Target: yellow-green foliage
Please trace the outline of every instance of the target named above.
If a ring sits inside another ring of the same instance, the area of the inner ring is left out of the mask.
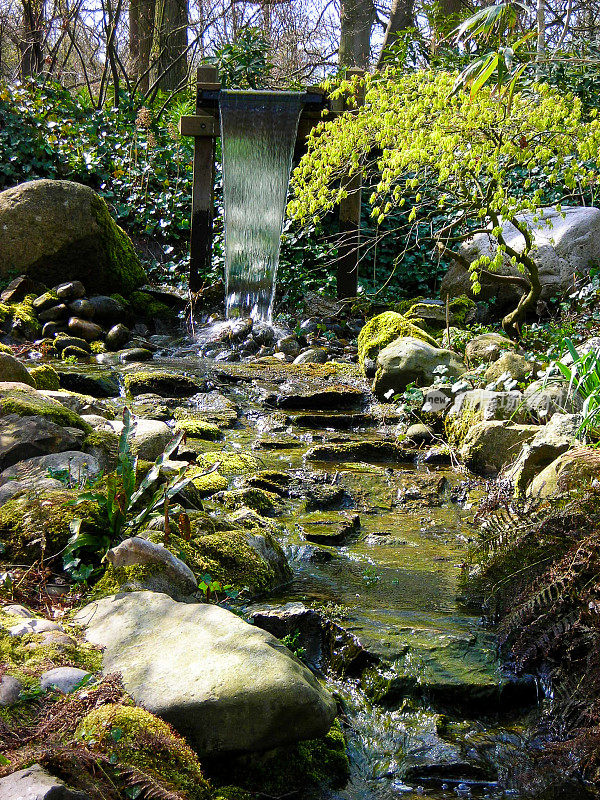
[[[130,299],[130,307],[136,314],[145,318],[149,318],[172,319],[176,317],[176,314],[171,307],[158,300],[148,293],[141,291],[136,291],[131,294]]]
[[[192,467],[188,470],[187,474],[194,486],[198,491],[201,497],[208,497],[216,493],[227,489],[229,483],[227,478],[222,475],[217,471],[211,472],[206,474],[205,470]]]
[[[35,382],[36,388],[39,390],[49,390],[58,391],[60,388],[60,381],[59,376],[55,369],[49,364],[44,364],[38,366],[32,367],[29,371]]]
[[[104,342],[99,340],[91,343],[90,346],[91,352],[94,354],[101,354],[106,352],[106,346]]]
[[[210,785],[204,776],[197,756],[180,736],[168,724],[141,708],[116,704],[107,704],[91,711],[80,723],[75,736],[87,743],[91,749],[99,750],[110,757],[118,765],[133,767],[149,775],[166,789],[181,792],[187,800],[208,800],[210,793]]]
[[[115,568],[112,564],[108,564],[103,576],[94,586],[91,594],[87,599],[95,600],[122,592],[135,591],[145,588],[145,581],[160,571],[160,565],[140,565],[136,564],[124,567]],[[162,541],[163,537],[157,536],[158,541]]]
[[[342,81],[338,91],[354,95],[362,82],[366,100],[360,108],[314,127],[309,137],[308,151],[293,174],[294,200],[288,205],[291,216],[307,222],[332,210],[347,194],[348,181],[339,181],[344,173],[365,175],[372,167],[372,152],[378,152],[378,181],[370,198],[373,219],[379,224],[405,206],[407,195],[416,198],[407,220],[413,223],[430,200],[419,195],[421,187],[439,186],[437,217],[431,215],[435,234],[441,234],[440,246],[455,246],[457,227],[465,235],[468,220],[490,227],[493,254],[480,256],[472,265],[472,293],[480,291],[480,269],[498,270],[507,258],[527,270],[531,268],[518,254],[508,253],[500,240],[499,218],[514,220],[516,213],[536,211],[543,205],[542,191],[535,184],[540,167],[544,169],[544,192],[552,185],[570,190],[593,183],[600,155],[600,119],[584,117],[579,98],[543,83],[529,83],[524,91],[497,93],[492,82],[480,88],[474,99],[467,91],[453,92],[457,73],[430,70],[406,71],[396,66],[350,81]],[[448,216],[461,222],[447,227]],[[515,183],[514,179],[516,169],[523,177]]]
[[[12,350],[10,346],[0,343],[0,353],[3,353],[12,354]]]
[[[220,430],[217,425],[197,419],[188,418],[176,420],[175,429],[178,432],[184,431],[188,437],[214,441],[222,438],[223,434]]]
[[[400,314],[389,310],[377,316],[368,321],[360,332],[358,339],[358,354],[360,366],[364,369],[365,358],[375,358],[379,352],[397,338],[407,336],[413,337],[437,347],[435,340],[413,322]]]
[[[465,401],[458,416],[451,416],[447,415],[444,421],[444,426],[448,443],[454,447],[459,447],[473,426],[483,421],[483,410],[480,408],[475,408],[466,401]]]
[[[75,508],[68,504],[76,497],[73,493],[61,490],[47,490],[42,492],[29,492],[22,496],[11,499],[0,507],[0,538],[4,551],[0,558],[8,563],[23,564],[31,564],[43,557],[46,560],[62,551],[72,534],[68,526],[75,517],[94,517],[95,507],[91,501]]]

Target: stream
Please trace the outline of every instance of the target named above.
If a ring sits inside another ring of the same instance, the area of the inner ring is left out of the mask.
[[[459,581],[469,542],[477,533],[472,518],[485,487],[466,474],[447,466],[425,464],[420,458],[400,464],[369,458],[359,461],[313,461],[309,452],[314,445],[366,442],[376,445],[393,440],[393,424],[381,424],[366,394],[362,405],[341,409],[319,408],[318,389],[308,399],[269,408],[287,379],[274,368],[219,364],[190,358],[156,358],[148,367],[209,377],[209,397],[223,397],[236,405],[239,417],[220,442],[193,442],[198,451],[251,452],[261,469],[289,474],[299,486],[326,487],[325,503],[317,491],[293,493],[269,525],[284,549],[294,573],[293,581],[276,595],[244,607],[246,617],[282,608],[320,609],[360,643],[369,665],[353,674],[328,670],[326,680],[343,708],[351,765],[351,778],[346,788],[328,795],[341,800],[384,800],[391,797],[448,799],[458,797],[521,798],[519,773],[531,769],[529,733],[538,712],[535,681],[514,679],[497,661],[494,633],[484,628],[480,618],[461,607]],[[141,397],[133,401],[133,412],[140,413],[152,400]],[[333,544],[342,524],[348,532]],[[233,488],[243,485],[242,477],[234,479]],[[206,509],[222,514],[207,500]],[[194,406],[195,398],[177,403]]]

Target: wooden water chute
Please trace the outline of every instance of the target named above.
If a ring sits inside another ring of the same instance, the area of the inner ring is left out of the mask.
[[[195,114],[180,117],[179,130],[181,135],[194,137],[194,147],[190,255],[189,288],[193,294],[202,288],[202,276],[209,272],[211,264],[213,235],[216,138],[220,135],[219,107],[221,88],[217,68],[210,66],[201,66],[197,73],[196,103]],[[353,297],[357,294],[360,233],[360,182],[355,177],[348,186],[349,197],[340,204],[339,216],[341,237],[337,270],[337,293],[339,298]],[[320,121],[343,111],[343,102],[334,108],[325,92],[319,87],[309,87],[302,98],[303,106],[300,116],[294,158],[296,164],[305,148],[305,141],[312,127]]]

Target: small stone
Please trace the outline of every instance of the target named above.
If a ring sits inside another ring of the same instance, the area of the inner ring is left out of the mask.
[[[34,299],[32,305],[36,312],[38,313],[57,305],[58,301],[58,298],[55,292],[51,291],[47,291]]]
[[[59,304],[38,312],[38,318],[41,322],[56,321],[67,317],[69,313],[67,307],[63,304]]]
[[[63,360],[73,357],[79,360],[89,360],[90,354],[82,348],[74,346],[69,346],[63,350],[62,355]]]
[[[0,294],[0,301],[4,303],[17,303],[21,301],[28,295],[39,295],[46,290],[44,285],[34,280],[30,277],[26,275],[21,275],[10,282],[4,291]]]
[[[130,330],[123,323],[119,323],[110,329],[106,337],[106,347],[110,350],[116,351],[122,349],[128,342],[131,336]]]
[[[406,438],[415,444],[431,443],[434,439],[434,433],[429,427],[421,423],[411,424],[406,432]]]
[[[295,359],[300,353],[301,348],[299,343],[295,336],[287,336],[278,340],[275,347],[276,353],[282,353]]]
[[[328,358],[328,354],[326,350],[322,348],[311,348],[304,351],[294,359],[293,363],[296,364],[310,363],[323,364],[327,362]]]
[[[123,318],[125,314],[125,308],[120,302],[108,296],[97,295],[87,299],[94,309],[95,317],[106,320],[112,320],[116,321]]]
[[[95,316],[95,308],[88,299],[81,298],[69,303],[68,309],[75,316],[90,320]]]
[[[62,301],[68,302],[85,297],[86,291],[82,282],[78,281],[68,281],[56,287],[55,291]]]
[[[89,342],[104,338],[104,330],[98,325],[87,320],[84,320],[78,317],[71,317],[68,322],[68,331],[74,335],[84,339]]]
[[[62,630],[60,625],[47,619],[31,618],[9,628],[9,632],[11,636],[22,636],[33,633],[40,633],[48,631],[58,631]]]
[[[31,613],[25,606],[18,604],[11,604],[2,608],[2,612],[9,615],[14,616],[21,617],[29,619],[31,618]]]
[[[91,677],[91,673],[79,668],[71,667],[58,667],[47,671],[41,675],[40,683],[42,690],[56,689],[64,694],[71,694],[79,685],[85,679]]]
[[[0,779],[0,800],[90,800],[89,795],[81,791],[70,789],[59,779],[54,777],[47,772],[38,763]]]
[[[153,355],[150,351],[143,348],[131,348],[119,351],[119,360],[123,363],[136,363],[148,361],[152,359]]]
[[[89,353],[91,350],[88,342],[81,338],[73,336],[60,336],[53,344],[54,348],[59,354],[68,347],[73,346],[81,349]]]
[[[19,680],[9,675],[4,675],[0,680],[0,707],[6,707],[15,704],[19,699],[20,693],[23,687]],[[0,789],[0,798],[1,796],[1,787]]]
[[[62,647],[76,647],[77,643],[75,639],[62,631],[47,631],[40,635],[40,643],[44,645],[52,645]]]

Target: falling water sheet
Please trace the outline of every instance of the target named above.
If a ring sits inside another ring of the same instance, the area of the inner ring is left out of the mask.
[[[302,93],[296,92],[222,91],[220,104],[225,218],[225,250],[226,310],[228,318],[251,316],[256,321],[271,323],[281,237],[293,154],[302,102]]]

